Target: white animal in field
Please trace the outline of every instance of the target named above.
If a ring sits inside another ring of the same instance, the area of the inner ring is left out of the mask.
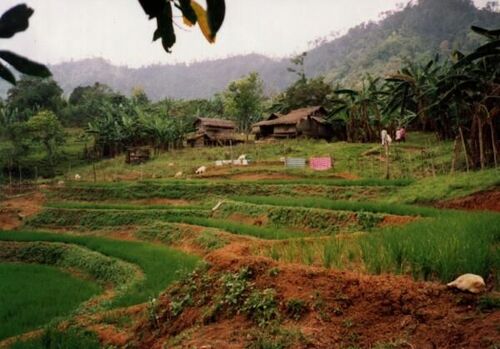
[[[280,157],[280,162],[284,162],[282,163],[286,162],[286,158],[284,157]]]
[[[246,160],[246,154],[243,154],[239,156],[237,160],[241,161]]]
[[[81,180],[81,176],[79,174],[75,174],[74,178],[76,181],[80,181]]]
[[[62,180],[59,180],[57,183],[58,186],[64,186],[65,184],[66,183]]]
[[[465,274],[460,276],[454,281],[447,284],[448,287],[452,288],[456,288],[462,291],[467,291],[471,293],[475,293],[476,294],[482,292],[486,287],[483,277],[473,274]]]
[[[202,166],[198,168],[195,173],[198,174],[203,174],[205,173],[207,169],[206,166]]]
[[[175,178],[179,178],[182,177],[183,173],[184,172],[180,171],[175,174]]]

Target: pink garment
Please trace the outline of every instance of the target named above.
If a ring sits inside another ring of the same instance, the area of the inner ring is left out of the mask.
[[[332,161],[331,157],[320,157],[316,158],[310,158],[309,163],[311,169],[318,171],[322,171],[327,170],[332,168]]]

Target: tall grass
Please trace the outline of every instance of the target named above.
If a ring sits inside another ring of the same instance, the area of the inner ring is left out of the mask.
[[[297,231],[289,231],[277,228],[268,228],[255,226],[233,222],[228,220],[198,217],[178,216],[171,215],[166,219],[171,222],[183,223],[219,229],[225,231],[235,234],[252,236],[269,240],[277,240],[295,238],[303,237],[307,234]]]
[[[100,287],[91,282],[78,279],[53,267],[27,264],[0,264],[0,340],[32,330],[48,322],[55,317],[66,315],[74,309],[82,302],[96,294],[100,291]]]
[[[126,211],[130,210],[134,211],[139,210],[152,210],[156,211],[169,210],[202,210],[207,208],[206,206],[194,205],[184,205],[180,206],[170,205],[150,205],[134,204],[136,205],[128,204],[102,204],[83,202],[54,202],[50,203],[46,203],[45,207],[51,208],[66,209],[82,209],[105,210],[117,210]]]
[[[102,210],[94,209],[81,209],[45,208],[42,212],[29,220],[28,224],[32,226],[44,226],[83,227],[91,229],[100,229],[103,227],[145,224],[155,221],[168,221],[170,216],[182,215],[185,216],[197,216],[199,217],[208,216],[208,210],[177,209],[165,210],[124,210],[106,209]]]
[[[459,213],[435,219],[427,219],[409,224],[403,227],[392,228],[367,236],[360,240],[363,261],[370,272],[377,273],[385,272],[406,273],[411,273],[415,278],[427,280],[433,279],[450,280],[461,274],[468,273],[474,273],[486,277],[492,273],[498,273],[500,262],[498,247],[500,240],[500,215],[483,213]]]
[[[341,210],[358,212],[360,211],[376,213],[385,213],[397,215],[426,216],[432,217],[444,214],[446,211],[436,209],[428,207],[423,207],[400,204],[392,204],[380,202],[371,202],[363,201],[363,202],[339,200],[330,200],[325,198],[313,197],[302,197],[298,198],[292,197],[275,197],[253,196],[234,196],[230,198],[235,201],[264,205],[298,207],[318,208],[332,210]]]
[[[18,231],[14,232],[0,232],[0,240],[7,241],[40,241],[69,243],[79,245],[112,257],[118,258],[139,266],[145,274],[145,279],[141,282],[135,284],[122,295],[113,301],[111,306],[115,307],[132,305],[144,302],[150,297],[155,297],[171,283],[178,278],[177,272],[181,270],[190,270],[194,269],[199,259],[195,256],[191,256],[164,246],[140,242],[120,241],[90,236],[80,236],[39,232],[29,232]]]
[[[13,344],[10,348],[13,349],[100,349],[101,347],[99,340],[96,334],[85,330],[81,330],[77,328],[70,328],[65,330],[61,330],[54,328],[50,328],[44,331],[43,336],[23,341],[19,341]]]

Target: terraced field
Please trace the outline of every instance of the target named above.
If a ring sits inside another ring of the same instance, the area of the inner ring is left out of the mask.
[[[45,187],[43,204],[35,214],[25,218],[18,230],[0,232],[0,262],[41,264],[71,272],[78,277],[100,285],[102,293],[74,299],[82,305],[75,311],[62,313],[46,335],[61,341],[57,328],[68,326],[76,330],[70,337],[76,342],[90,340],[85,331],[96,333],[102,345],[163,348],[200,347],[206,344],[219,348],[295,348],[310,347],[329,348],[328,341],[337,341],[339,348],[399,344],[424,345],[432,336],[439,347],[451,348],[458,344],[449,330],[443,330],[446,322],[455,323],[461,330],[486,335],[490,344],[494,345],[496,334],[492,324],[498,317],[498,287],[500,259],[498,253],[500,214],[493,212],[467,212],[416,205],[411,202],[426,202],[425,193],[405,196],[410,200],[401,200],[402,193],[414,193],[422,181],[398,180],[350,180],[305,178],[288,180],[279,179],[260,182],[229,180],[159,180],[111,183],[77,183]],[[447,291],[440,285],[466,272],[482,275],[488,281],[489,293],[480,297],[467,297]],[[443,180],[450,197],[464,193],[463,183]],[[37,347],[37,339],[25,342],[22,338],[14,347]],[[418,315],[425,309],[441,314],[431,320]],[[325,344],[310,329],[330,333]],[[409,324],[397,329],[393,324],[405,315]],[[409,334],[407,326],[426,323],[424,327]],[[465,315],[474,323],[466,329],[461,324]],[[386,330],[377,332],[375,324],[385,324]],[[393,310],[395,303],[407,310]],[[468,343],[479,343],[473,335]],[[4,347],[17,340],[3,341]],[[36,329],[42,323],[37,323],[28,329]],[[369,302],[379,305],[370,309]]]

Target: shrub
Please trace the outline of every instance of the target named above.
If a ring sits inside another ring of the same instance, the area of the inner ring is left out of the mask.
[[[297,321],[301,319],[304,314],[308,311],[308,308],[306,302],[302,300],[298,299],[290,299],[286,304],[286,311],[287,315]]]
[[[276,299],[276,293],[274,289],[266,289],[262,291],[255,290],[257,291],[252,292],[245,302],[243,307],[243,311],[247,314],[248,317],[254,321],[261,327],[268,325],[271,321],[279,318],[279,313],[277,307],[278,303]]]

